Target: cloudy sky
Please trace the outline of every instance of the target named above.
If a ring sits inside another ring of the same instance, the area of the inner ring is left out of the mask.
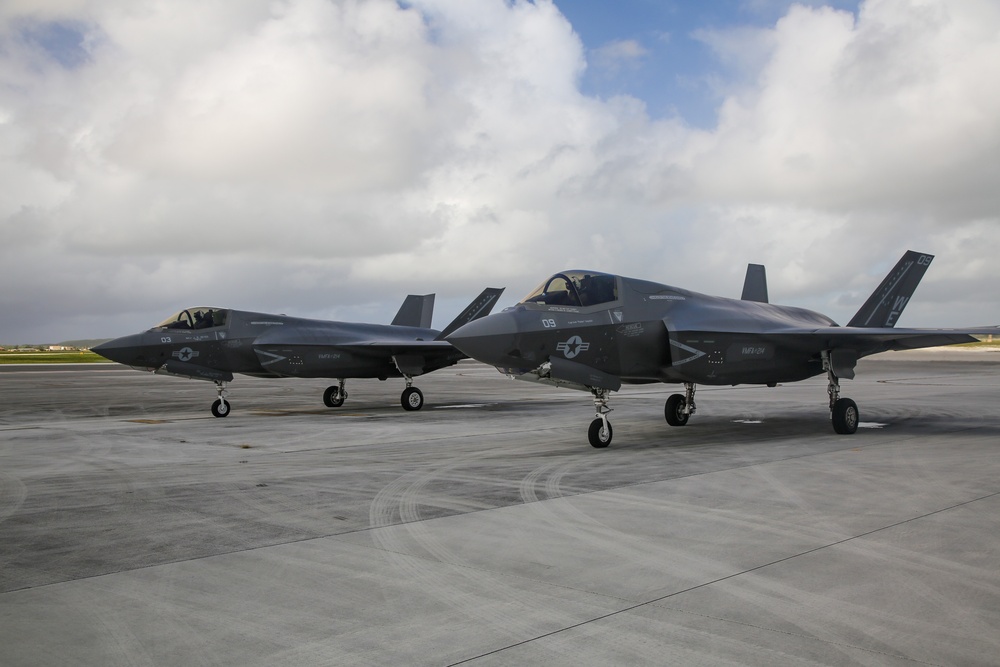
[[[844,323],[908,247],[937,256],[901,323],[905,326],[1000,325],[1000,5],[994,0],[839,0],[831,2],[600,0],[3,0],[0,13],[0,343],[11,344],[121,335],[147,328],[183,306],[213,305],[322,318],[388,322],[406,293],[438,293],[435,325],[441,327],[484,286],[507,286],[501,305],[511,305],[549,274],[568,267],[602,270],[738,297],[747,261],[767,265],[771,301],[814,308]]]

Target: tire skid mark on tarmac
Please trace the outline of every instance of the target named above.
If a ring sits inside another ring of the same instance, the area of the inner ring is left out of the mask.
[[[372,528],[385,527],[369,531],[377,546],[386,552],[392,563],[412,579],[421,582],[420,589],[466,616],[475,617],[486,626],[515,640],[537,630],[537,619],[530,612],[537,607],[538,598],[510,583],[523,580],[506,573],[490,571],[464,557],[449,545],[437,539],[419,513],[420,498],[429,483],[448,479],[448,473],[481,458],[480,453],[472,453],[427,466],[403,475],[384,487],[371,502]],[[554,628],[574,621],[570,611],[546,620]],[[402,525],[391,525],[398,511]]]
[[[601,553],[618,568],[638,568],[648,573],[665,570],[667,564],[680,565],[682,570],[712,572],[723,566],[722,562],[693,555],[686,549],[653,534],[637,535],[598,518],[581,508],[579,503],[587,501],[576,497],[560,497],[559,483],[568,470],[568,465],[552,471],[545,483],[546,491],[551,500],[536,504],[537,518],[545,523],[556,534],[562,534],[567,538],[580,543],[582,549],[577,553],[585,553],[589,558]],[[700,508],[693,508],[687,503],[657,503],[657,507],[669,508],[670,515],[675,517],[693,513],[701,514]],[[635,601],[635,597],[623,591],[615,591],[614,597]],[[612,501],[617,492],[613,489],[597,493]],[[592,586],[580,588],[589,592],[610,595],[611,591],[597,591]],[[623,560],[622,554],[628,554]]]
[[[23,504],[27,496],[27,487],[18,477],[0,470],[0,524],[16,512]]]

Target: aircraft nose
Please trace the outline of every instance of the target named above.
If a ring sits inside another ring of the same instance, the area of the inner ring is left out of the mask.
[[[505,366],[506,351],[510,349],[518,332],[513,314],[501,312],[478,319],[464,325],[445,338],[464,354],[481,362],[496,366]]]
[[[92,351],[112,361],[131,366],[144,366],[143,351],[144,343],[143,334],[134,334],[111,340],[93,347]]]

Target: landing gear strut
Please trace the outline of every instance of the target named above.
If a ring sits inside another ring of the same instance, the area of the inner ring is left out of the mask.
[[[401,395],[401,404],[404,410],[409,411],[416,411],[422,408],[424,401],[423,393],[417,388],[412,386],[413,378],[407,375],[403,375],[406,382],[406,387]]]
[[[606,416],[613,410],[608,407],[609,394],[609,390],[600,388],[591,388],[591,393],[593,394],[596,412],[596,418],[591,422],[588,433],[588,437],[591,445],[595,448],[605,448],[610,445],[613,435],[613,429]]]
[[[223,381],[215,381],[218,397],[211,407],[211,411],[214,417],[220,418],[225,417],[230,413],[231,407],[228,401],[226,401],[227,392],[226,387],[227,383]]]
[[[695,413],[696,407],[694,396],[696,389],[695,383],[685,382],[685,394],[672,394],[666,401],[664,410],[665,418],[668,424],[672,426],[683,426],[687,424],[690,416]]]
[[[342,406],[348,395],[346,391],[346,384],[344,378],[338,378],[338,385],[328,387],[325,391],[323,397],[324,404],[328,407],[338,407]]]
[[[823,351],[822,356],[823,366],[827,373],[828,381],[828,391],[832,422],[834,430],[837,434],[851,434],[856,433],[860,419],[858,407],[854,401],[845,397],[840,397],[840,389],[839,380],[833,370],[829,351]]]

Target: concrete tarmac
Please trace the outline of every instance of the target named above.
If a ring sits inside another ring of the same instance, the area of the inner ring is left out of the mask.
[[[324,381],[239,378],[230,386],[231,417],[211,417],[212,384],[143,374],[118,366],[0,367],[0,665],[612,665],[1000,665],[1000,353],[922,351],[886,354],[861,361],[856,380],[843,382],[843,393],[859,402],[863,426],[854,436],[837,436],[830,427],[825,378],[777,387],[699,387],[697,413],[686,427],[671,428],[663,420],[663,403],[674,388],[662,385],[627,387],[612,397],[614,441],[608,450],[591,449],[586,438],[594,407],[588,394],[508,380],[491,368],[470,362],[416,379],[427,400],[421,412],[407,413],[398,406],[402,381],[348,381],[348,401],[339,409],[322,407]]]

